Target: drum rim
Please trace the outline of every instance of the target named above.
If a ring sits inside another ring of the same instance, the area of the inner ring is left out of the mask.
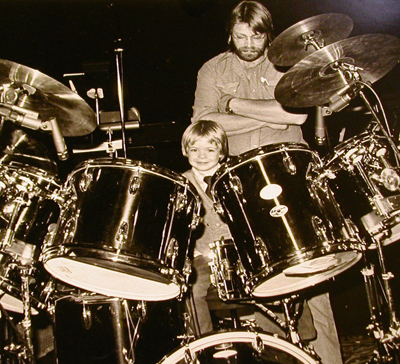
[[[167,168],[158,165],[145,162],[138,160],[129,159],[120,157],[118,158],[103,157],[101,158],[88,159],[78,164],[68,176],[65,184],[67,185],[74,175],[83,170],[98,167],[116,168],[125,169],[133,169],[136,167],[144,170],[151,174],[166,178],[176,183],[177,182],[182,186],[188,188],[194,197],[198,200],[201,200],[196,189],[192,183],[183,175]]]
[[[8,164],[0,164],[0,177],[3,173],[3,171],[8,172],[8,171],[17,173],[20,175],[25,175],[32,176],[36,178],[51,184],[55,186],[56,188],[60,188],[62,184],[57,175],[45,170],[34,166],[30,166],[23,163],[13,161]]]
[[[341,159],[342,155],[351,147],[357,147],[357,143],[363,140],[370,140],[374,138],[385,141],[386,140],[384,136],[373,133],[368,131],[365,131],[348,139],[335,146],[332,152],[326,155],[323,159],[324,165],[328,166],[332,163],[338,159]]]
[[[208,334],[199,338],[176,350],[166,356],[156,364],[177,363],[184,358],[184,353],[188,350],[195,353],[199,351],[210,347],[211,346],[206,344],[219,344],[224,343],[224,340],[229,342],[240,343],[251,343],[255,341],[257,337],[260,337],[267,346],[282,350],[305,363],[314,364],[318,363],[316,359],[313,358],[303,350],[288,341],[266,333],[238,330],[236,331],[231,331]],[[217,341],[211,341],[215,337]],[[290,349],[287,351],[282,349]]]
[[[317,152],[309,148],[307,144],[303,143],[295,143],[290,142],[286,143],[277,143],[264,146],[251,150],[237,156],[232,157],[227,161],[221,165],[214,175],[213,179],[214,185],[225,175],[231,171],[235,169],[240,167],[245,164],[253,161],[262,157],[266,155],[270,155],[279,153],[283,151],[292,151],[292,150],[308,152],[322,164],[321,158]]]

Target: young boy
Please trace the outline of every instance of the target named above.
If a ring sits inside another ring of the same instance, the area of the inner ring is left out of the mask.
[[[188,161],[192,168],[183,174],[196,188],[202,200],[204,211],[203,221],[204,229],[201,236],[196,241],[193,266],[196,272],[196,280],[192,287],[192,292],[201,334],[204,334],[213,330],[211,317],[206,299],[208,289],[210,285],[210,270],[209,266],[211,250],[209,244],[222,238],[227,239],[231,237],[228,227],[221,219],[217,212],[213,209],[213,201],[206,193],[208,184],[203,178],[212,176],[220,166],[220,163],[225,159],[228,154],[228,146],[227,137],[222,127],[217,122],[206,120],[199,120],[188,127],[183,134],[181,143],[183,155],[187,157]]]

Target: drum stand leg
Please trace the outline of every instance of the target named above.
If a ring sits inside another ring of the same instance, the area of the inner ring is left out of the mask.
[[[133,346],[136,339],[132,340],[124,335],[123,324],[124,314],[126,317],[126,321],[130,320],[129,308],[126,300],[119,300],[111,302],[112,312],[112,323],[116,339],[117,348],[116,349],[118,357],[118,363],[125,364],[133,364],[134,362],[133,358],[131,357],[133,352]]]
[[[3,363],[3,359],[7,363],[26,363],[25,358],[24,360],[26,350],[24,342],[24,338],[20,331],[15,324],[12,317],[10,317],[8,313],[0,303],[1,336],[2,338],[2,351],[0,355],[0,362]]]
[[[299,295],[295,295],[290,297],[282,299],[281,302],[282,308],[283,306],[284,319],[282,320],[273,312],[262,304],[256,303],[255,305],[259,308],[265,313],[278,325],[286,332],[286,336],[288,341],[297,346],[315,358],[320,361],[320,359],[315,351],[310,344],[309,346],[303,342],[298,332],[298,320],[300,316],[303,303],[301,298],[299,302]]]
[[[370,314],[371,323],[366,327],[377,341],[378,350],[374,354],[373,358],[370,361],[370,363],[388,363],[395,362],[400,363],[399,348],[400,350],[400,327],[395,310],[392,292],[389,282],[393,277],[392,273],[387,271],[383,254],[382,243],[377,240],[377,250],[380,268],[381,280],[377,277],[374,265],[367,262],[366,257],[364,253],[365,268],[360,271],[363,275],[365,284]],[[389,317],[389,324],[387,328],[385,327],[382,309],[387,309]]]
[[[34,348],[33,343],[33,337],[31,316],[31,312],[30,297],[29,286],[31,275],[30,275],[32,267],[22,265],[19,267],[21,280],[22,290],[22,296],[24,317],[22,321],[22,325],[24,330],[24,334],[26,345],[26,350],[25,357],[28,361],[27,362],[31,364],[35,364]]]

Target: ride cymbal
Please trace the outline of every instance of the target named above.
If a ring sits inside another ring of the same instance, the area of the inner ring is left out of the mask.
[[[277,36],[271,44],[268,50],[268,57],[273,64],[280,66],[292,66],[310,54],[328,45],[348,37],[353,29],[353,20],[348,16],[343,14],[332,13],[319,15],[306,19],[295,24],[290,27]]]
[[[360,81],[372,83],[378,80],[395,67],[400,60],[400,39],[392,35],[376,34],[370,34],[349,38],[329,45],[311,54],[299,62],[286,72],[279,82],[275,90],[275,99],[283,105],[290,107],[302,107],[321,106],[329,102],[331,97],[340,92],[353,82],[352,78],[356,73]]]
[[[43,121],[47,121],[51,118],[56,118],[63,136],[82,136],[91,133],[96,127],[96,119],[94,111],[91,108],[81,97],[64,85],[38,71],[10,61],[0,59],[0,90],[2,99],[5,104],[9,104],[39,114],[39,119]]]

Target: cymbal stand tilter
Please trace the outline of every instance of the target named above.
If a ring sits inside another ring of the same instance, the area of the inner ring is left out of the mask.
[[[259,303],[255,303],[255,307],[256,306],[272,319],[277,325],[281,327],[286,334],[286,339],[293,344],[299,347],[313,357],[319,361],[320,359],[315,351],[312,346],[304,343],[299,334],[298,329],[298,321],[301,315],[303,306],[303,298],[299,295],[292,295],[292,296],[281,299],[281,306],[283,309],[284,318],[280,319],[277,315],[264,304]]]

